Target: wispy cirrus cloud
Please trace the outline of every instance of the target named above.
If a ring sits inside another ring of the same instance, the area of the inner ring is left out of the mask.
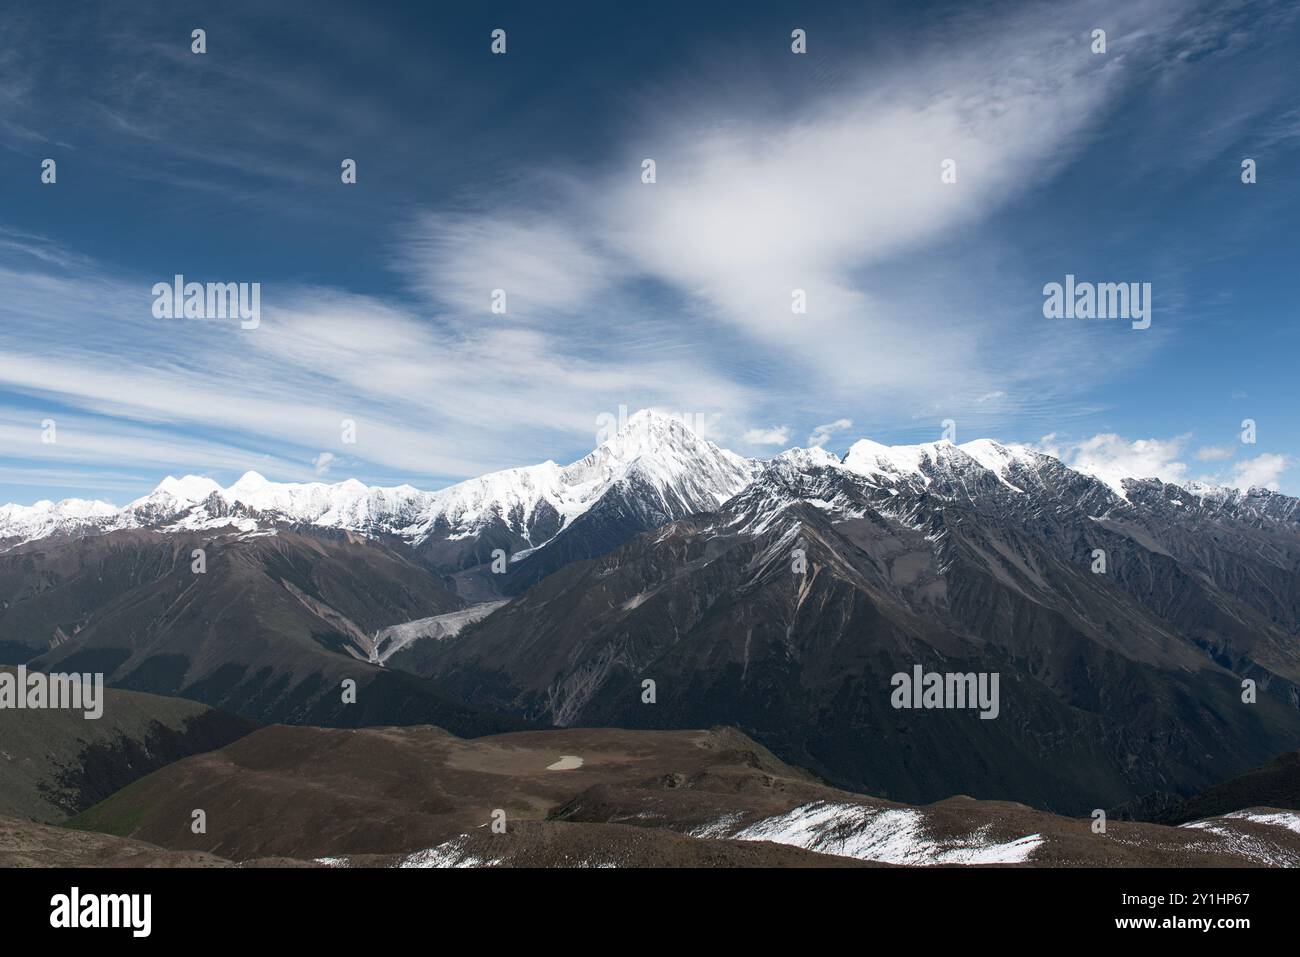
[[[1195,458],[1199,461],[1222,461],[1231,458],[1235,454],[1236,450],[1233,446],[1204,446],[1197,449],[1195,453]]]
[[[444,215],[429,213],[418,215],[401,239],[396,265],[425,296],[478,321],[491,315],[492,293],[499,289],[505,293],[505,314],[535,320],[592,306],[622,272],[617,261],[602,251],[577,229],[539,218],[529,222],[490,215]]]
[[[817,425],[807,439],[808,445],[814,447],[824,446],[834,435],[846,432],[853,427],[852,419],[842,418],[831,422]]]
[[[427,485],[546,458],[570,442],[580,449],[593,444],[598,415],[627,398],[674,408],[743,410],[747,401],[742,391],[701,371],[685,383],[676,378],[687,365],[650,360],[596,361],[573,355],[562,339],[529,327],[435,323],[405,305],[324,288],[291,286],[263,290],[264,321],[255,331],[213,320],[156,320],[151,313],[151,276],[128,280],[80,271],[75,275],[0,270],[8,295],[0,314],[10,334],[0,349],[0,446],[9,462],[157,465],[157,469],[234,472],[253,467],[283,478],[309,479],[322,454],[346,455],[363,475],[413,477]],[[47,416],[59,423],[57,443],[43,442],[40,424]],[[344,422],[354,423],[356,445],[343,445]]]

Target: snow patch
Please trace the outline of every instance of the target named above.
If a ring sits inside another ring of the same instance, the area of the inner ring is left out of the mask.
[[[721,822],[696,832],[696,836],[729,837],[736,840],[769,841],[800,847],[815,852],[902,865],[977,864],[1008,864],[1026,862],[1045,841],[1039,833],[999,843],[988,838],[988,826],[964,837],[939,839],[927,834],[924,813],[910,808],[878,808],[854,804],[817,801],[803,805],[783,814],[762,820],[726,835],[727,825]]]
[[[404,858],[397,864],[397,868],[469,868],[499,865],[503,859],[489,859],[468,853],[466,849],[471,835],[465,834],[432,848],[413,853]]]
[[[559,771],[572,770],[582,767],[584,763],[584,759],[582,757],[570,755],[564,755],[557,761],[547,766],[547,770]]]

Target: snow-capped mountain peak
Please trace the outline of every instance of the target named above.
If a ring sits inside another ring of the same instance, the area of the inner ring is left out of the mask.
[[[1022,491],[1021,487],[1010,480],[1009,475],[1023,469],[1036,473],[1039,468],[1049,458],[1040,453],[1019,445],[1005,445],[989,439],[977,439],[960,445],[958,448],[984,468],[996,475],[1003,484],[1016,491]]]
[[[768,463],[768,467],[777,467],[797,469],[835,468],[843,464],[840,458],[833,453],[819,446],[807,448],[796,447],[784,451],[776,456]]]
[[[990,439],[977,439],[957,446],[965,453],[973,458],[990,471],[998,472],[1016,465],[1036,466],[1039,453],[1019,445],[1005,445]]]
[[[213,480],[202,476],[187,475],[179,479],[172,476],[165,477],[147,498],[159,495],[166,495],[178,502],[197,504],[206,500],[214,493],[222,492],[221,486]]]
[[[562,479],[573,490],[603,490],[614,483],[634,478],[665,494],[702,508],[719,505],[746,485],[757,471],[757,465],[704,439],[677,418],[642,409],[629,417],[623,428],[589,454],[563,470]]]
[[[233,497],[237,499],[255,496],[267,488],[271,484],[266,478],[256,471],[248,470],[227,491]]]
[[[952,443],[945,440],[925,444],[887,446],[868,439],[860,439],[851,446],[842,463],[853,472],[869,477],[881,477],[893,480],[914,479],[929,485],[930,479],[924,468],[929,464],[939,462],[956,448]]]
[[[482,476],[437,492],[418,537],[423,538],[440,529],[451,539],[469,536],[494,523],[521,537],[534,550],[558,535],[615,489],[633,485],[652,500],[646,506],[670,518],[714,508],[749,482],[755,467],[743,458],[713,445],[675,418],[644,409],[630,416],[619,431],[577,461],[562,467],[551,461]]]
[[[1049,457],[1022,446],[1003,444],[990,439],[978,439],[957,445],[945,439],[930,443],[888,446],[863,438],[850,447],[843,464],[853,471],[874,480],[886,480],[890,482],[917,482],[928,487],[938,475],[963,475],[974,469],[992,473],[1002,485],[1016,492],[1024,491],[1011,477],[1017,475],[1035,475],[1044,462],[1050,461]]]

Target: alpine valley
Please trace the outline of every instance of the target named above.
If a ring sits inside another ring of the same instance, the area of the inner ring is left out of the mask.
[[[725,763],[738,780],[799,781],[787,802],[740,801],[749,816],[728,818],[697,745],[672,788],[700,786],[714,795],[707,807],[681,804],[681,826],[654,853],[683,854],[687,839],[761,836],[841,805],[869,818],[887,803],[924,804],[960,796],[1082,817],[1096,808],[1170,808],[1300,748],[1300,500],[1262,489],[1240,490],[1075,471],[1049,455],[988,440],[889,447],[861,439],[841,457],[820,448],[793,449],[762,462],[724,451],[673,418],[644,410],[582,460],[509,469],[429,493],[409,486],[272,483],[251,471],[228,488],[197,476],[169,478],[128,506],[77,500],[0,507],[0,663],[53,672],[103,672],[111,689],[194,701],[234,722],[345,728],[434,725],[455,736],[574,734],[577,728],[669,733],[728,726]],[[912,671],[997,674],[1000,702],[992,721],[969,709],[900,710],[891,705],[891,677]],[[638,807],[639,792],[574,793],[561,814],[518,838],[524,855],[581,821],[604,827]],[[176,846],[179,851],[253,856],[326,853],[246,836],[238,847]],[[347,740],[267,731],[252,735],[303,754]],[[352,835],[347,854],[410,852],[387,834],[380,848]],[[95,829],[169,846],[133,811],[139,826]],[[460,823],[425,827],[427,847],[453,840]],[[126,789],[167,789],[160,770]],[[200,756],[187,774],[225,774]],[[616,731],[590,739],[617,752]],[[339,693],[347,680],[356,682],[355,704]],[[256,766],[294,765],[283,753]],[[465,841],[438,854],[469,856]],[[649,787],[638,777],[606,786]],[[254,760],[251,744],[229,761]]]

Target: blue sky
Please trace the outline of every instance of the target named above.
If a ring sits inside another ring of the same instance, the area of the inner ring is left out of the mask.
[[[580,457],[595,444],[599,415],[648,406],[694,416],[721,445],[756,456],[818,439],[837,452],[864,435],[888,443],[936,440],[950,418],[961,441],[984,436],[1051,449],[1067,461],[1300,492],[1295,263],[1300,205],[1300,10],[1282,3],[1127,2],[1071,5],[883,3],[714,5],[516,4],[276,4],[138,4],[125,11],[87,3],[0,11],[0,179],[0,502],[79,496],[126,502],[170,474],[206,474],[226,484],[251,467],[276,480],[346,479],[432,488],[495,468]],[[1043,286],[1070,274],[1089,281],[1152,283],[1153,324],[1043,318]],[[262,324],[153,318],[151,287],[180,273],[197,282],[261,282]],[[791,29],[807,30],[808,54],[790,53]],[[358,183],[340,183],[342,159],[358,161]],[[507,30],[507,54],[491,55],[489,34]],[[791,314],[792,289],[807,290],[808,313]],[[207,30],[207,54],[190,53],[193,28]],[[1258,183],[1240,182],[1245,157],[1257,160]],[[507,290],[506,315],[488,309],[495,288]],[[57,183],[41,183],[43,159],[57,160]],[[657,183],[641,183],[642,159],[655,159]],[[1107,52],[1091,52],[1095,28],[1107,30]],[[1257,443],[1239,439],[1246,418],[1257,422]],[[956,160],[956,183],[941,182],[943,160]],[[342,442],[342,420],[356,422],[356,443]],[[44,420],[56,422],[57,442],[41,442]]]

